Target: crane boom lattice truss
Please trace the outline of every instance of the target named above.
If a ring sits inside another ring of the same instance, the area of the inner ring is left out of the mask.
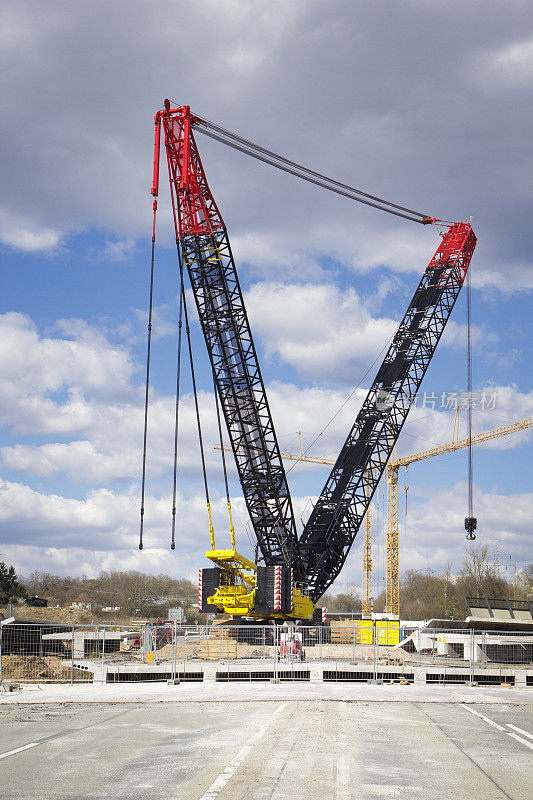
[[[232,252],[225,225],[208,186],[194,137],[190,111],[186,106],[176,115],[160,115],[164,130],[172,197],[183,260],[188,272],[203,333],[212,365],[218,392],[248,510],[262,556],[266,563],[291,565],[300,578],[296,528],[290,494]]]
[[[386,550],[386,597],[385,612],[399,616],[399,537],[398,514],[398,475],[400,467],[407,467],[415,462],[465,448],[470,445],[470,438],[463,439],[403,457],[392,462],[387,465],[387,518],[388,522]],[[533,416],[477,435],[472,437],[471,444],[476,445],[510,434],[533,427]]]
[[[455,223],[447,232],[424,274],[337,460],[300,538],[300,552],[312,599],[317,600],[337,577],[344,563],[409,412],[412,400],[419,388],[463,284],[476,243],[476,238],[469,224]]]

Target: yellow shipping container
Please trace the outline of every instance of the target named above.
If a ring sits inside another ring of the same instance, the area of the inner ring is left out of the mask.
[[[399,620],[373,620],[369,619],[358,621],[359,633],[358,639],[360,644],[367,645],[373,644],[374,638],[374,629],[375,629],[376,642],[381,645],[393,646],[399,644]]]
[[[376,642],[382,645],[392,646],[398,644],[400,639],[400,625],[399,620],[377,619],[366,619],[362,620],[353,620],[331,621],[331,642],[334,644],[344,644],[353,643],[355,638],[355,644],[368,645],[372,645],[374,640],[374,628],[376,632]]]

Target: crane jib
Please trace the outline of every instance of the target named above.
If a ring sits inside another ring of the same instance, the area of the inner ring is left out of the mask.
[[[337,576],[346,558],[402,428],[462,286],[477,241],[469,224],[457,223],[448,231],[424,274],[337,460],[299,540],[301,556],[308,579],[311,599],[317,600]]]

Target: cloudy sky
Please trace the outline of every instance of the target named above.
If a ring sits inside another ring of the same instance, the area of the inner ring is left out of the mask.
[[[478,433],[533,415],[531,364],[533,40],[533,12],[528,1],[344,0],[171,0],[58,1],[2,0],[2,181],[0,185],[0,251],[3,269],[0,348],[0,556],[26,575],[35,569],[62,574],[96,574],[102,569],[123,568],[193,577],[209,541],[189,380],[184,378],[177,547],[169,552],[177,307],[176,263],[164,180],[159,213],[145,551],[137,551],[141,461],[143,382],[149,266],[153,116],[166,97],[231,130],[342,181],[445,220],[472,220],[479,241],[472,265],[474,334],[474,385],[479,401],[473,420]],[[299,429],[306,447],[326,428],[309,453],[335,459],[376,369],[374,363],[393,333],[438,242],[438,231],[386,215],[300,182],[198,135],[206,172],[231,236],[282,450],[297,451]],[[466,456],[461,452],[410,467],[407,510],[400,490],[401,569],[459,568],[464,552],[463,518],[466,514]],[[533,500],[530,478],[531,433],[500,438],[475,452],[475,504],[479,537],[510,573],[532,559],[530,541]],[[461,298],[425,380],[426,404],[413,411],[397,448],[402,455],[450,440],[455,416],[448,397],[465,390],[465,298]],[[213,400],[203,343],[195,321],[193,335],[198,364],[202,412],[219,542],[227,537]],[[297,515],[304,518],[327,475],[326,468],[297,465],[289,473]],[[383,585],[384,504],[382,495],[374,506],[375,585]],[[357,542],[335,588],[361,583],[361,542]],[[240,547],[249,553],[244,505],[232,470],[232,492]]]

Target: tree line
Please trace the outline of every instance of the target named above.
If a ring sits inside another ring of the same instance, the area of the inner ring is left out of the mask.
[[[170,607],[182,607],[187,614],[194,616],[191,610],[197,600],[197,587],[188,579],[173,578],[164,574],[152,575],[134,571],[111,571],[101,571],[98,577],[62,577],[45,572],[34,571],[28,578],[21,578],[21,582],[29,595],[46,598],[49,605],[69,606],[73,603],[88,603],[93,611],[99,612],[104,608],[119,608],[119,612],[114,613],[114,618],[120,616],[163,617],[167,615]]]
[[[509,575],[503,574],[500,565],[490,558],[489,549],[487,545],[479,545],[467,549],[461,568],[454,576],[450,565],[446,565],[441,574],[436,574],[428,570],[408,570],[402,576],[399,593],[400,613],[402,618],[415,620],[435,618],[440,619],[464,619],[468,612],[464,597],[491,598],[505,600],[525,600],[533,591],[533,564],[527,565],[524,569]],[[327,606],[329,611],[349,613],[361,611],[362,605],[361,598],[356,589],[352,588],[346,592],[335,595],[328,593],[321,598],[320,605]],[[373,608],[375,612],[383,612],[385,608],[385,590],[374,599]]]
[[[0,562],[0,604],[25,600],[35,596],[47,599],[49,606],[67,607],[74,603],[88,603],[92,612],[100,612],[104,607],[119,608],[112,618],[140,616],[146,618],[166,617],[171,606],[184,608],[187,622],[204,619],[197,611],[197,586],[188,579],[174,578],[164,574],[154,576],[136,571],[102,571],[98,577],[62,577],[45,572],[35,571],[27,578],[18,578],[13,567]],[[533,563],[509,577],[503,576],[499,565],[490,559],[488,546],[480,545],[468,549],[459,572],[455,576],[447,565],[441,574],[435,574],[428,570],[409,570],[404,573],[400,585],[400,610],[402,619],[464,619],[467,613],[465,596],[510,600],[525,599],[533,592]],[[356,613],[361,611],[361,598],[357,588],[353,587],[347,591],[335,594],[328,592],[319,601],[319,606],[326,606],[330,612]],[[374,611],[383,612],[385,605],[385,592],[381,592],[373,604]]]

